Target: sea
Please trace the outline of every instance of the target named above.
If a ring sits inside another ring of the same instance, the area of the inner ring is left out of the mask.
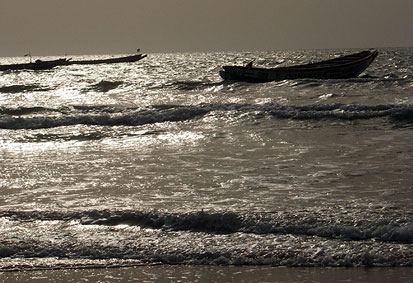
[[[338,268],[343,267],[413,267],[413,48],[378,48],[379,56],[358,78],[329,80],[301,79],[256,84],[223,81],[218,74],[223,65],[244,65],[253,60],[255,65],[267,68],[313,62],[361,51],[357,49],[291,50],[260,52],[235,52],[148,54],[147,58],[134,63],[62,66],[42,71],[0,71],[0,272],[17,271],[146,266],[229,267],[271,268],[288,267]],[[103,59],[122,55],[71,56],[75,60]],[[28,62],[28,57],[10,58],[2,57],[0,64]],[[57,57],[40,57],[45,61]]]

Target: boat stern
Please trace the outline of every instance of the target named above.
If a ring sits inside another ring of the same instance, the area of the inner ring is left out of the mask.
[[[225,70],[225,69],[222,70],[221,71],[220,69],[219,74],[223,80],[228,80],[227,73]]]

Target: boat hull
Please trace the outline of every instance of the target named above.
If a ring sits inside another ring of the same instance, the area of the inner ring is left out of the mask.
[[[68,65],[72,65],[76,64],[81,65],[85,65],[104,64],[125,63],[138,61],[146,57],[148,55],[136,54],[138,55],[133,55],[124,57],[114,58],[103,59],[93,60],[84,60],[70,61],[69,60]]]
[[[141,60],[148,55],[136,54],[136,55],[114,58],[103,59],[93,60],[77,60],[73,61],[69,59],[61,59],[49,61],[45,61],[39,60],[33,63],[17,64],[4,65],[0,65],[0,71],[17,70],[44,70],[51,69],[57,66],[80,65],[84,65],[107,64],[122,63],[135,62]]]
[[[17,70],[48,70],[61,65],[67,65],[68,61],[67,59],[61,58],[63,59],[60,59],[48,61],[37,60],[36,62],[32,63],[18,64],[0,65],[0,71]]]
[[[362,73],[374,60],[379,55],[377,51],[366,51],[346,56],[330,60],[322,61],[318,63],[286,67],[281,67],[269,69],[238,66],[224,66],[220,74],[224,80],[229,80],[251,82],[265,82],[287,80],[306,78],[321,79],[343,79],[356,77]]]

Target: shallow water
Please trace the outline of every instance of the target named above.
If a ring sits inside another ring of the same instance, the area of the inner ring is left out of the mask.
[[[24,282],[78,282],[82,281],[101,282],[249,282],[275,282],[280,283],[289,282],[315,282],[319,283],[340,282],[358,282],[362,283],[366,282],[385,283],[389,282],[402,283],[409,281],[413,272],[411,268],[405,267],[382,268],[378,267],[374,268],[351,268],[287,267],[249,266],[192,266],[176,265],[172,266],[158,265],[153,266],[142,266],[118,268],[100,268],[49,270],[41,270],[0,273],[0,280],[5,283]]]
[[[24,71],[2,72],[0,78],[0,225],[3,237],[0,241],[0,269],[7,270],[42,268],[159,264],[306,266],[411,266],[413,262],[413,182],[412,159],[413,117],[412,96],[413,84],[412,49],[382,49],[374,63],[358,78],[343,80],[297,80],[256,84],[223,82],[218,75],[219,67],[226,64],[243,64],[256,58],[255,65],[270,67],[277,61],[287,65],[319,60],[353,52],[349,50],[332,50],[232,53],[152,54],[140,62],[124,64],[59,67],[49,71]],[[13,58],[2,58],[1,62],[17,60]]]

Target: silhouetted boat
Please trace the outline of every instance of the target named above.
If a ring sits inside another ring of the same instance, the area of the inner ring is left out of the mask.
[[[42,60],[37,60],[33,63],[12,64],[4,65],[0,65],[0,71],[15,70],[46,70],[51,69],[57,66],[64,65],[66,65],[69,61],[66,59],[62,58],[62,59],[44,61]]]
[[[135,62],[147,57],[147,55],[137,54],[133,55],[131,55],[123,57],[111,58],[104,59],[88,60],[80,60],[70,61],[66,64],[69,65],[78,64],[82,65],[101,64],[125,63],[130,62]]]
[[[4,65],[0,65],[0,71],[15,70],[22,70],[26,69],[29,70],[42,70],[51,69],[57,66],[63,66],[79,64],[80,65],[105,64],[124,63],[131,62],[135,62],[147,57],[147,55],[135,54],[135,55],[113,58],[102,59],[92,60],[77,60],[73,61],[70,59],[61,59],[49,61],[37,60],[33,63],[14,64]]]
[[[356,77],[362,73],[373,61],[378,56],[378,50],[372,51],[365,51],[332,59],[314,63],[284,67],[266,68],[262,68],[252,67],[252,61],[246,66],[223,66],[223,70],[219,71],[221,76],[224,80],[229,80],[251,82],[261,82],[278,81],[290,79],[310,78],[319,79],[343,79]]]

